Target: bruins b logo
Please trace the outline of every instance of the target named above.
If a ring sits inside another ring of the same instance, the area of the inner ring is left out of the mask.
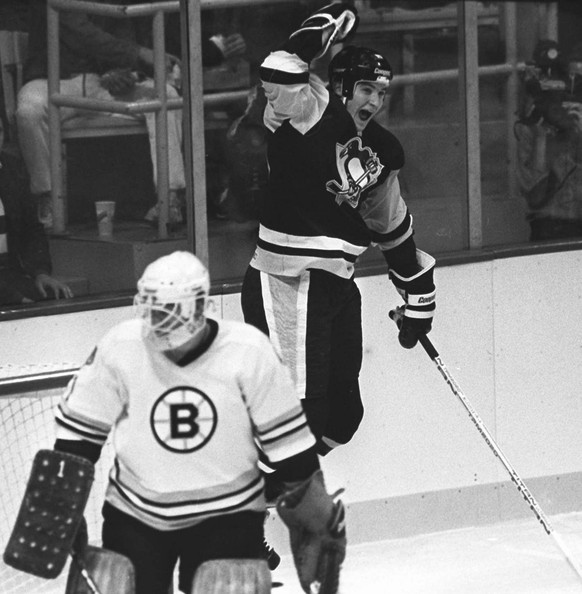
[[[153,406],[150,419],[151,428],[156,439],[161,446],[168,450],[178,453],[190,453],[203,447],[211,438],[216,428],[217,420],[217,412],[213,403],[206,394],[194,388],[188,386],[174,387],[163,394]]]

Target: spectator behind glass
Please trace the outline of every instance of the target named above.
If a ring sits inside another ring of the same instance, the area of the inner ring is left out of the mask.
[[[201,56],[206,78],[205,83],[208,91],[218,90],[211,85],[216,82],[210,70],[216,68],[218,80],[229,85],[233,88],[249,84],[243,81],[246,70],[240,62],[247,60],[247,42],[238,29],[239,19],[234,9],[214,9],[201,11]],[[225,129],[221,126],[224,117],[231,119],[240,115],[240,106],[235,102],[211,108],[205,111],[206,121],[218,118],[219,125],[207,128],[205,135],[207,192],[207,200],[208,216],[212,218],[225,219],[229,214],[222,203],[221,193],[230,168],[224,145]],[[180,14],[169,12],[166,16],[166,48],[173,54],[182,56],[185,49],[181,43],[181,27]]]
[[[33,203],[28,196],[23,195],[27,193],[21,182],[13,159],[6,159],[2,150],[4,137],[3,125],[0,119],[0,305],[16,305],[49,299],[69,298],[73,296],[71,289],[65,284],[51,276],[52,268],[48,242],[43,226],[38,221]]]
[[[153,98],[153,50],[138,43],[132,20],[92,16],[74,12],[60,11],[60,93],[72,96],[82,96],[93,99],[139,101]],[[30,7],[29,40],[28,56],[24,74],[24,84],[18,96],[17,119],[20,146],[31,180],[30,188],[38,203],[39,219],[47,229],[53,225],[50,197],[51,184],[49,161],[47,24],[47,0],[32,0]],[[182,223],[181,192],[185,187],[184,168],[181,149],[182,137],[182,110],[169,110],[168,115],[168,139],[170,207],[169,224]],[[154,182],[157,182],[155,119],[154,113],[147,113],[145,117],[150,139],[150,147],[154,172]],[[61,108],[61,120],[65,121],[79,115],[81,110],[72,108]],[[166,63],[169,77],[179,62],[178,58],[167,54]],[[157,216],[157,205],[146,214],[147,221],[155,222]],[[167,85],[168,98],[178,97],[178,91],[171,85]],[[98,3],[123,4],[120,0],[94,0]]]
[[[224,26],[215,19],[215,10],[203,10],[201,16],[201,34],[202,62],[204,67],[211,67],[220,65],[226,61],[238,58],[244,55],[247,50],[247,45],[243,36],[240,32],[232,30],[233,24],[228,20],[224,20]],[[166,13],[166,48],[172,55],[182,56],[183,49],[181,42],[181,22],[179,13]]]
[[[541,240],[582,237],[582,52],[575,50],[565,60],[557,43],[550,40],[541,40],[536,47],[532,62],[528,63],[524,76],[524,86],[526,94],[526,105],[522,117],[516,122],[515,131],[518,142],[518,179],[521,192],[526,201],[528,209],[527,217],[530,224],[532,241]]]

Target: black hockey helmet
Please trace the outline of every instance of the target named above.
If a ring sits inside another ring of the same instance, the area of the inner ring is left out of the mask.
[[[393,77],[392,68],[387,59],[380,54],[368,48],[353,46],[347,46],[334,56],[329,65],[328,76],[331,84],[340,80],[342,87],[341,94],[348,100],[352,98],[355,85],[361,81],[379,82],[389,84]]]

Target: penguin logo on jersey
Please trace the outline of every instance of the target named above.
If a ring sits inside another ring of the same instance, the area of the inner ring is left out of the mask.
[[[327,190],[336,196],[336,202],[341,205],[344,201],[353,208],[357,207],[362,192],[376,182],[384,166],[380,162],[376,154],[369,147],[362,147],[361,137],[354,137],[344,145],[336,143],[336,158],[337,168],[340,175],[340,182],[333,180],[326,183]]]
[[[173,387],[161,395],[153,406],[150,418],[150,425],[155,438],[160,445],[166,449],[176,453],[191,453],[201,448],[208,443],[215,431],[218,419],[216,407],[206,394],[195,388],[188,386]]]

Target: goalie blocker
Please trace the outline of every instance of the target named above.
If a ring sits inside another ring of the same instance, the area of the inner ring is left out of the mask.
[[[81,522],[94,477],[94,467],[87,459],[65,453],[51,450],[40,450],[36,454],[18,515],[3,556],[4,562],[14,568],[43,578],[52,579],[60,574],[72,549],[73,543]]]
[[[345,525],[345,511],[342,501],[336,501],[326,492],[322,471],[318,470],[306,481],[300,484],[281,496],[277,503],[277,510],[280,517],[289,529],[290,543],[294,561],[302,589],[308,594],[334,594],[338,593],[341,565],[345,557],[347,543]]]

